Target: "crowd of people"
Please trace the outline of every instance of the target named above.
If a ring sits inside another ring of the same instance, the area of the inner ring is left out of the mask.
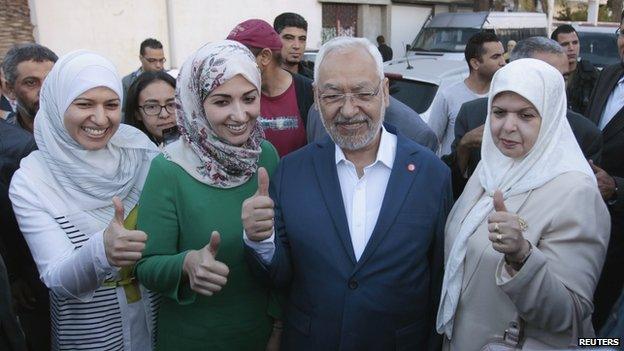
[[[302,63],[308,24],[298,13],[282,13],[271,24],[255,18],[239,23],[223,40],[203,45],[186,59],[175,79],[164,70],[164,46],[156,39],[146,39],[139,48],[140,68],[121,79],[109,59],[84,49],[60,56],[38,44],[17,44],[3,57],[0,132],[0,198],[3,233],[0,237],[0,350],[411,350],[572,349],[581,337],[624,337],[623,275],[619,270],[624,259],[624,171],[621,160],[624,150],[624,66],[616,65],[599,72],[579,56],[579,41],[573,26],[559,26],[550,38],[534,37],[507,43],[508,53],[495,33],[477,32],[465,46],[469,77],[437,92],[427,124],[413,110],[392,97],[382,63],[393,55],[382,36],[377,47],[365,38],[339,37],[327,41],[319,50],[313,71]],[[621,22],[617,41],[624,60],[624,26]]]

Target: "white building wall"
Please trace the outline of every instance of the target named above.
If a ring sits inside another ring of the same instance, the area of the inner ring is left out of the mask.
[[[421,6],[399,5],[393,5],[391,8],[391,14],[390,27],[391,37],[388,44],[390,45],[393,50],[394,58],[405,56],[405,44],[411,44],[433,10],[431,7]]]
[[[163,43],[167,59],[166,68],[179,68],[188,55],[205,43],[223,39],[235,25],[247,19],[256,18],[263,19],[272,24],[274,17],[283,12],[297,12],[308,20],[308,48],[316,48],[320,46],[322,11],[321,4],[316,0],[230,0],[226,1],[204,0],[77,0],[29,0],[35,29],[35,40],[61,55],[77,49],[88,49],[98,52],[111,59],[116,65],[122,76],[139,67],[139,45],[145,38],[154,37]]]

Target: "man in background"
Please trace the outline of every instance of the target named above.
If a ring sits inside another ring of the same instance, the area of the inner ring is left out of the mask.
[[[44,80],[58,58],[56,54],[46,47],[36,44],[29,43],[16,45],[9,50],[5,56],[2,68],[6,82],[7,94],[10,99],[16,100],[16,110],[6,117],[6,121],[23,129],[32,134],[34,119],[39,108],[39,94]]]
[[[287,12],[279,15],[274,19],[273,27],[280,37],[282,43],[281,56],[282,60],[281,64],[284,69],[292,73],[299,74],[313,80],[313,72],[302,62],[306,46],[307,38],[307,31],[308,25],[306,20],[299,14]]]
[[[391,48],[385,43],[385,39],[383,35],[379,35],[376,39],[376,40],[378,44],[378,48],[382,56],[383,63],[384,62],[392,60],[393,56],[393,52]]]
[[[140,45],[140,53],[139,58],[142,65],[137,70],[125,76],[122,80],[124,97],[126,95],[129,87],[141,73],[149,71],[159,71],[164,70],[164,65],[166,61],[164,54],[163,46],[161,42],[152,38],[147,38]]]
[[[568,108],[580,114],[585,114],[593,88],[598,78],[599,72],[590,61],[579,57],[580,49],[580,42],[576,31],[571,25],[565,24],[556,28],[551,35],[551,39],[555,40],[563,47],[568,59],[569,66],[567,75],[565,76],[566,80],[566,92],[568,104]]]

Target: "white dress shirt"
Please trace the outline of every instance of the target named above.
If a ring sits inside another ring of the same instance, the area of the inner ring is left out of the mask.
[[[599,122],[598,126],[602,131],[606,126],[613,118],[624,105],[624,76],[618,82],[614,89],[610,94],[608,99],[604,110]]]
[[[359,178],[354,164],[346,158],[343,152],[339,147],[335,147],[335,159],[340,186],[354,252],[356,259],[359,260],[371,236],[377,221],[393,165],[396,153],[397,139],[396,135],[389,133],[382,127],[380,144],[375,161],[363,169],[363,176]],[[270,264],[275,250],[274,239],[274,234],[266,240],[259,242],[251,241],[244,232],[243,237],[246,244],[257,252],[265,264]]]

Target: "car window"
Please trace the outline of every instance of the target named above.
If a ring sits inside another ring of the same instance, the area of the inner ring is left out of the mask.
[[[437,85],[423,82],[404,79],[398,79],[390,78],[390,94],[395,98],[407,105],[415,111],[419,113],[423,113],[427,111],[433,100],[437,91],[438,87]]]
[[[469,38],[480,31],[480,29],[472,28],[423,28],[412,44],[411,50],[416,51],[450,52],[464,52],[464,50]]]
[[[581,44],[580,51],[580,56],[584,59],[588,60],[597,67],[603,67],[614,64],[617,64],[620,60],[616,43],[617,39],[615,34],[607,33],[600,33],[578,32],[579,39]]]

